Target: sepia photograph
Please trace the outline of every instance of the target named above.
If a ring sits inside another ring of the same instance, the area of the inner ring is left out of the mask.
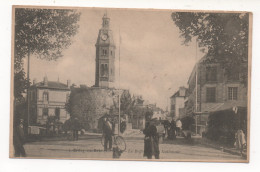
[[[147,9],[73,7],[22,6],[12,6],[12,40],[10,137],[9,158],[42,159],[122,160],[149,161],[230,162],[249,163],[251,72],[252,13],[237,11],[202,11]]]

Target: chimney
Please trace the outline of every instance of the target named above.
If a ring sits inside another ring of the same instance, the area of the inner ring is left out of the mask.
[[[48,80],[47,76],[45,76],[43,82],[44,82],[44,86],[48,86]]]
[[[71,81],[69,80],[67,80],[67,86],[69,89],[71,85]]]
[[[33,81],[33,85],[34,85],[38,82],[37,81],[34,77]]]

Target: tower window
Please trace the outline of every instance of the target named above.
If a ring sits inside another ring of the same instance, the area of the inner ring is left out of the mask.
[[[43,108],[42,113],[43,116],[48,116],[48,108]]]
[[[102,55],[107,55],[107,50],[105,49],[103,49],[102,53],[104,54]]]
[[[112,52],[111,50],[111,54],[112,56]]]
[[[109,72],[108,68],[108,64],[101,64],[101,76],[103,77],[107,77],[109,73],[107,72]]]
[[[44,92],[43,95],[43,100],[44,102],[49,101],[49,97],[47,92]]]
[[[60,108],[55,108],[55,115],[56,119],[60,120]]]

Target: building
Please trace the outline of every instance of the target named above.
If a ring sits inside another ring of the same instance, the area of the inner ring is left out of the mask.
[[[109,27],[110,23],[110,17],[109,19],[106,13],[105,13],[102,19],[103,19],[102,27],[99,31],[99,32],[96,44],[96,64],[95,83],[95,87],[103,87],[110,88],[114,86],[115,74],[115,51],[116,47],[114,43],[112,29],[111,31]]]
[[[247,87],[243,84],[242,79],[242,73],[243,69],[247,64],[235,67],[230,70],[232,72],[228,72],[218,63],[205,63],[206,56],[204,56],[195,66],[189,78],[188,83],[188,99],[186,102],[185,113],[188,115],[195,115],[195,120],[198,132],[201,132],[207,123],[208,115],[212,112],[218,111],[219,109],[223,110],[223,108],[229,109],[238,106],[247,107]]]
[[[48,81],[48,78],[45,76],[42,82],[37,83],[34,79],[33,85],[29,88],[28,92],[29,104],[29,125],[43,125],[47,123],[48,117],[55,117],[57,118],[59,122],[63,123],[68,119],[70,118],[70,115],[66,112],[65,107],[65,105],[68,99],[70,92],[70,82],[68,79],[67,84],[64,84],[58,81]]]
[[[183,109],[185,105],[185,100],[187,96],[187,88],[183,87],[180,87],[178,91],[173,94],[170,98],[171,107],[170,111],[170,115],[176,120],[176,119],[180,119],[185,116]]]

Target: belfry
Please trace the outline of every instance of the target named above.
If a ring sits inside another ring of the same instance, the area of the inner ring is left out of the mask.
[[[102,26],[99,32],[96,44],[96,62],[95,83],[95,87],[109,88],[113,87],[115,79],[115,51],[116,47],[114,43],[113,37],[113,33],[109,26],[110,24],[110,19],[107,15],[107,13],[105,13],[102,19],[103,19]]]

